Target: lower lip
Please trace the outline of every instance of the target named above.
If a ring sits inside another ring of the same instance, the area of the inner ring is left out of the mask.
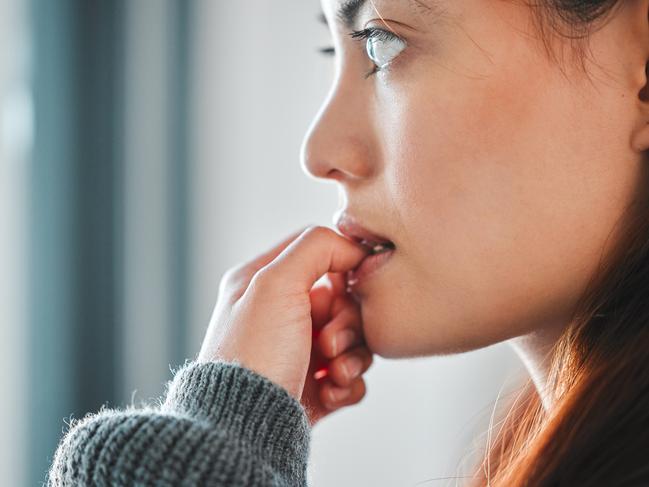
[[[369,256],[365,258],[357,268],[348,274],[348,286],[354,286],[362,281],[367,279],[369,276],[373,274],[387,262],[395,252],[395,250],[389,250],[389,251]]]

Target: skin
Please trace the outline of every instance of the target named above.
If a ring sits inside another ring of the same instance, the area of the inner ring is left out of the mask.
[[[282,387],[303,406],[311,426],[336,409],[359,402],[365,394],[365,384],[362,375],[372,363],[372,355],[362,338],[360,307],[345,291],[344,274],[359,264],[368,253],[362,246],[326,227],[312,226],[293,234],[264,253],[227,271],[221,280],[218,299],[198,357],[197,362],[222,361],[241,364]],[[350,331],[354,332],[352,340],[345,343],[340,335]],[[353,371],[352,359],[359,359],[359,369]],[[323,377],[317,373],[324,368],[329,372]],[[317,283],[324,276],[324,283]]]
[[[644,152],[647,148],[647,102],[639,95],[646,83],[645,69],[649,55],[648,1],[625,1],[612,20],[590,38],[592,57],[584,74],[569,58],[569,45],[557,36],[549,42],[564,64],[552,60],[544,49],[529,8],[517,2],[488,0],[440,0],[440,14],[413,6],[413,2],[388,0],[367,1],[354,28],[370,26],[390,28],[409,43],[387,69],[365,79],[363,75],[373,64],[334,16],[340,0],[321,0],[336,50],[334,81],[329,94],[306,136],[302,149],[302,165],[311,176],[337,181],[349,211],[366,227],[395,241],[398,250],[382,270],[355,290],[362,303],[363,330],[369,349],[383,357],[397,358],[469,351],[511,338],[541,389],[546,371],[545,353],[569,321],[577,300],[601,259],[615,240],[614,228],[628,204],[640,196],[646,184]]]
[[[236,360],[279,384],[306,407],[312,424],[333,410],[360,401],[366,392],[362,376],[376,354],[389,359],[463,352],[510,340],[528,368],[542,396],[547,372],[547,353],[569,321],[585,286],[618,237],[616,231],[631,203],[646,196],[645,152],[649,147],[649,111],[646,70],[649,53],[649,0],[625,0],[608,23],[591,35],[585,73],[570,61],[568,43],[557,36],[547,40],[560,61],[553,60],[542,45],[530,8],[512,0],[439,0],[438,14],[408,0],[372,0],[361,10],[355,29],[371,26],[393,31],[408,44],[386,69],[365,78],[372,65],[363,42],[352,39],[333,15],[343,0],[321,0],[336,51],[333,86],[305,136],[301,151],[301,165],[310,176],[337,182],[345,203],[342,208],[367,228],[396,242],[396,252],[376,274],[352,287],[354,300],[345,290],[343,275],[363,258],[361,246],[325,227],[312,227],[225,274],[217,303],[198,360]],[[352,357],[361,358],[360,375],[350,376],[344,372]],[[355,340],[342,347],[341,331],[354,330]],[[313,373],[324,365],[330,372],[325,379],[315,380]],[[333,401],[331,390],[348,391],[344,400]],[[326,274],[328,285],[314,286]]]

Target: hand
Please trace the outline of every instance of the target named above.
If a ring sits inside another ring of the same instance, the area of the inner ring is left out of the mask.
[[[346,292],[346,282],[343,273],[327,273],[328,284],[315,286],[310,293],[312,309],[311,315],[314,329],[314,344],[312,348],[311,360],[301,401],[307,411],[312,426],[318,421],[335,410],[358,403],[364,397],[366,390],[362,374],[369,368],[373,361],[372,353],[365,345],[363,334],[360,307],[354,299]],[[356,358],[360,359],[360,369],[355,377],[348,375],[354,370],[350,359]]]
[[[280,385],[307,407],[313,423],[328,410],[325,391],[334,383],[345,386],[350,384],[341,374],[343,362],[348,355],[337,357],[343,350],[332,350],[333,331],[348,327],[360,331],[360,314],[352,299],[341,295],[341,274],[356,267],[369,252],[364,247],[326,227],[309,227],[288,238],[267,252],[246,263],[229,270],[221,280],[217,303],[198,357],[199,362],[221,360],[230,361],[234,360]],[[324,358],[333,358],[329,371],[330,377],[319,385],[310,380]],[[337,285],[328,290],[313,285],[326,273],[337,274]],[[354,383],[354,394],[358,394],[361,382]],[[371,360],[365,354],[364,367],[369,367]],[[319,337],[314,351],[314,334]],[[306,390],[307,374],[311,374]],[[360,335],[353,343],[360,344]]]

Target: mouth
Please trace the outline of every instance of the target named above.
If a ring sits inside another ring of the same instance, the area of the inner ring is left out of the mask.
[[[396,249],[396,245],[390,241],[376,241],[365,239],[354,239],[359,243],[365,247],[370,251],[370,255],[375,255],[390,251]]]
[[[335,225],[341,233],[351,239],[368,249],[369,253],[359,264],[357,267],[348,273],[348,286],[353,286],[364,280],[385,264],[396,250],[397,246],[394,241],[385,236],[363,227],[357,220],[347,213],[342,213]]]
[[[338,230],[344,235],[367,248],[372,254],[376,254],[396,249],[396,245],[393,240],[384,235],[377,233],[362,226],[357,219],[349,214],[342,212],[338,218],[335,224]]]

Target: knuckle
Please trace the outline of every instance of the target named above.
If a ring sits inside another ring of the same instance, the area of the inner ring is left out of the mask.
[[[336,410],[339,406],[336,401],[332,399],[331,393],[331,389],[332,385],[330,384],[321,388],[319,393],[321,402],[326,408],[330,410]]]
[[[334,365],[331,369],[335,382],[340,385],[347,386],[351,384],[361,376],[367,369],[367,359],[357,351],[348,353],[342,355],[333,360]],[[360,370],[355,373],[350,369],[350,359],[356,359],[356,358],[360,359]]]
[[[250,286],[248,286],[252,289],[256,289],[265,285],[265,282],[264,282],[267,278],[267,274],[264,272],[260,270],[253,275],[250,282]]]
[[[220,294],[230,296],[239,296],[246,290],[249,280],[249,273],[244,266],[238,265],[227,270],[222,276],[219,285],[219,290]]]
[[[344,364],[340,364],[335,370],[337,371],[334,376],[334,380],[337,385],[341,387],[347,387],[353,382],[353,378],[349,377]]]
[[[354,345],[354,339],[351,343],[347,343],[340,337],[339,333],[344,332],[336,323],[332,323],[332,326],[325,326],[318,337],[322,353],[328,358],[333,359],[337,357]]]
[[[322,332],[321,337],[323,348],[323,352],[325,352],[327,357],[331,359],[335,359],[340,355],[340,351],[337,342],[336,333],[336,329],[329,329]]]
[[[276,279],[276,274],[273,267],[269,265],[257,271],[252,277],[250,285],[254,288],[263,288],[267,287],[270,283]]]
[[[244,272],[244,267],[241,265],[237,265],[226,270],[221,279],[221,286],[228,286],[237,283],[242,280]]]
[[[305,239],[316,239],[325,238],[329,236],[332,231],[328,228],[323,226],[318,225],[314,225],[307,228],[303,234]]]
[[[328,331],[326,327],[318,334],[317,341],[319,345],[320,351],[326,358],[332,358],[332,347],[331,342],[332,340]]]

